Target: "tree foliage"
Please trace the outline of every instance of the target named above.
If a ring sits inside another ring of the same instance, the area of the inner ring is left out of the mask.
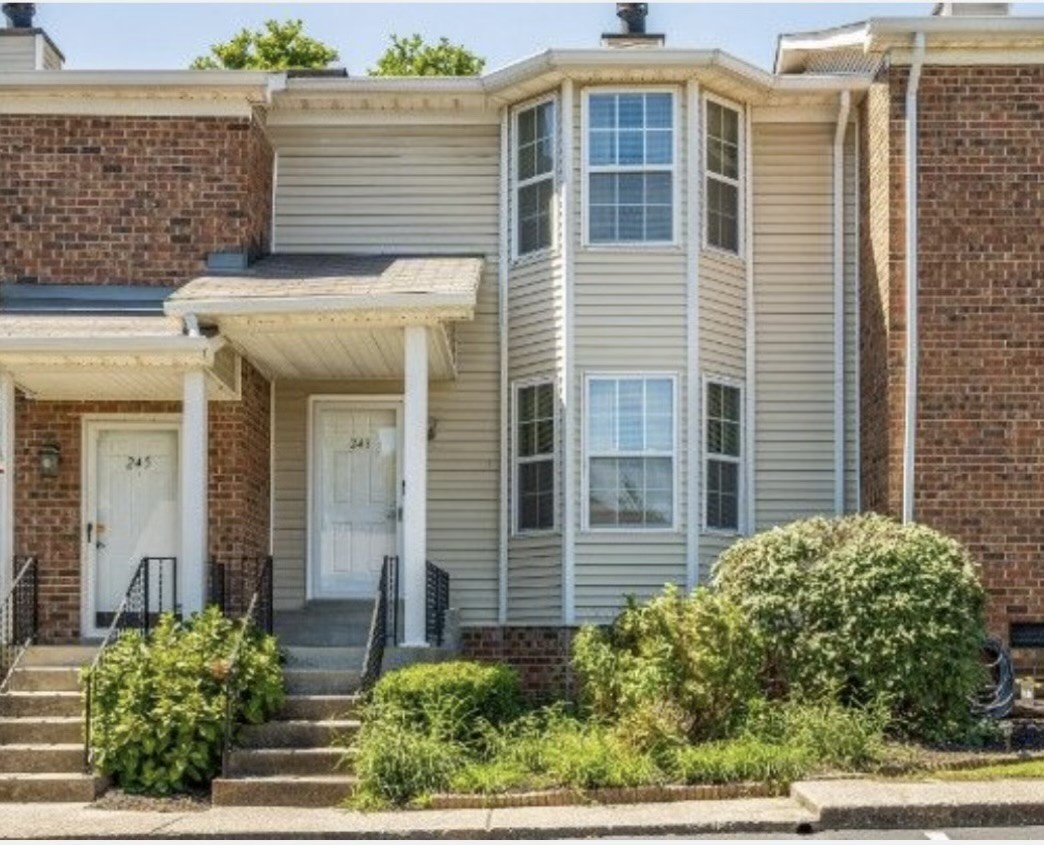
[[[391,38],[391,44],[379,59],[375,67],[367,72],[372,76],[470,76],[480,74],[487,61],[460,45],[452,43],[444,36],[435,44],[426,43],[418,33],[404,38],[393,34]]]
[[[269,18],[264,24],[263,28],[252,30],[245,28],[226,42],[212,45],[209,55],[197,57],[190,66],[194,69],[273,70],[298,69],[322,69],[339,58],[338,52],[322,42],[303,33],[303,23],[299,18],[280,22]]]

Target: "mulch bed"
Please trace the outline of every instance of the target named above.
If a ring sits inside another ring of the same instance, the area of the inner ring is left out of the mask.
[[[94,809],[124,811],[182,813],[187,812],[201,812],[210,809],[211,805],[209,790],[198,790],[193,792],[164,796],[157,796],[124,792],[122,789],[111,787],[91,805]]]

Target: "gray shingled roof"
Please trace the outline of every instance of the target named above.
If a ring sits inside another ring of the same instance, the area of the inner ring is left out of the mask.
[[[476,294],[483,267],[483,258],[467,256],[318,255],[320,254],[275,255],[259,260],[246,271],[229,274],[213,274],[196,278],[179,289],[168,300],[169,304],[232,299],[297,299],[309,297],[366,297],[409,294],[464,296]]]

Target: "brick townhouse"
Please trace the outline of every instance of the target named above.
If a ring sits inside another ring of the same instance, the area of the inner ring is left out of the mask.
[[[532,687],[565,683],[564,658],[575,625],[611,618],[626,596],[705,581],[716,555],[737,537],[805,516],[873,510],[923,522],[961,538],[983,565],[991,631],[1013,642],[1020,663],[1038,666],[1044,638],[1044,195],[1044,19],[1014,15],[1005,4],[942,4],[925,17],[881,17],[831,30],[782,36],[771,73],[715,49],[675,48],[695,33],[648,34],[624,3],[625,30],[588,49],[552,50],[475,78],[378,79],[323,73],[62,70],[63,55],[20,4],[8,4],[12,24],[0,32],[0,549],[9,586],[17,554],[38,560],[40,640],[72,643],[101,636],[142,556],[177,558],[179,608],[190,612],[206,602],[208,564],[273,556],[275,626],[289,644],[360,644],[355,627],[331,635],[331,620],[371,606],[385,559],[398,560],[399,641],[426,645],[427,560],[448,573],[464,652],[516,662]]]

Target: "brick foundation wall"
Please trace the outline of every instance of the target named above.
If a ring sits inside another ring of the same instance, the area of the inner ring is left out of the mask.
[[[983,566],[989,628],[1006,639],[1010,621],[1044,621],[1044,226],[1044,68],[1037,66],[925,67],[919,94],[919,333],[920,351],[915,506],[917,519],[960,539]],[[889,274],[883,317],[868,308],[866,269],[873,260],[864,238],[864,316],[864,342],[877,331],[887,336],[889,381],[886,407],[864,389],[865,424],[888,432],[887,496],[880,495],[880,473],[864,448],[864,499],[876,509],[897,514],[900,504],[903,395],[903,114],[907,70],[889,70]],[[1044,668],[1044,652],[1015,655],[1021,664]],[[882,223],[864,204],[865,223],[880,236]],[[871,149],[869,179],[876,159]]]
[[[39,601],[41,640],[48,642],[72,642],[80,637],[81,579],[81,507],[82,427],[84,414],[153,414],[180,413],[179,402],[102,402],[34,401],[19,396],[16,411],[16,465],[15,492],[16,552],[37,554],[40,562],[40,592]],[[210,552],[216,557],[238,560],[240,556],[254,556],[267,552],[269,524],[269,382],[243,362],[242,401],[210,402],[209,491]],[[39,473],[39,447],[56,442],[62,451],[58,477],[44,479]]]
[[[505,663],[518,671],[524,693],[533,700],[540,701],[572,698],[576,691],[575,679],[570,666],[571,645],[576,629],[561,627],[517,626],[498,627],[469,627],[461,630],[461,653],[464,658],[485,662]]]
[[[259,125],[249,118],[25,116],[2,115],[0,121],[0,280],[66,283],[120,283],[178,285],[203,272],[207,254],[218,249],[248,250],[253,256],[267,252],[271,222],[272,150]]]

